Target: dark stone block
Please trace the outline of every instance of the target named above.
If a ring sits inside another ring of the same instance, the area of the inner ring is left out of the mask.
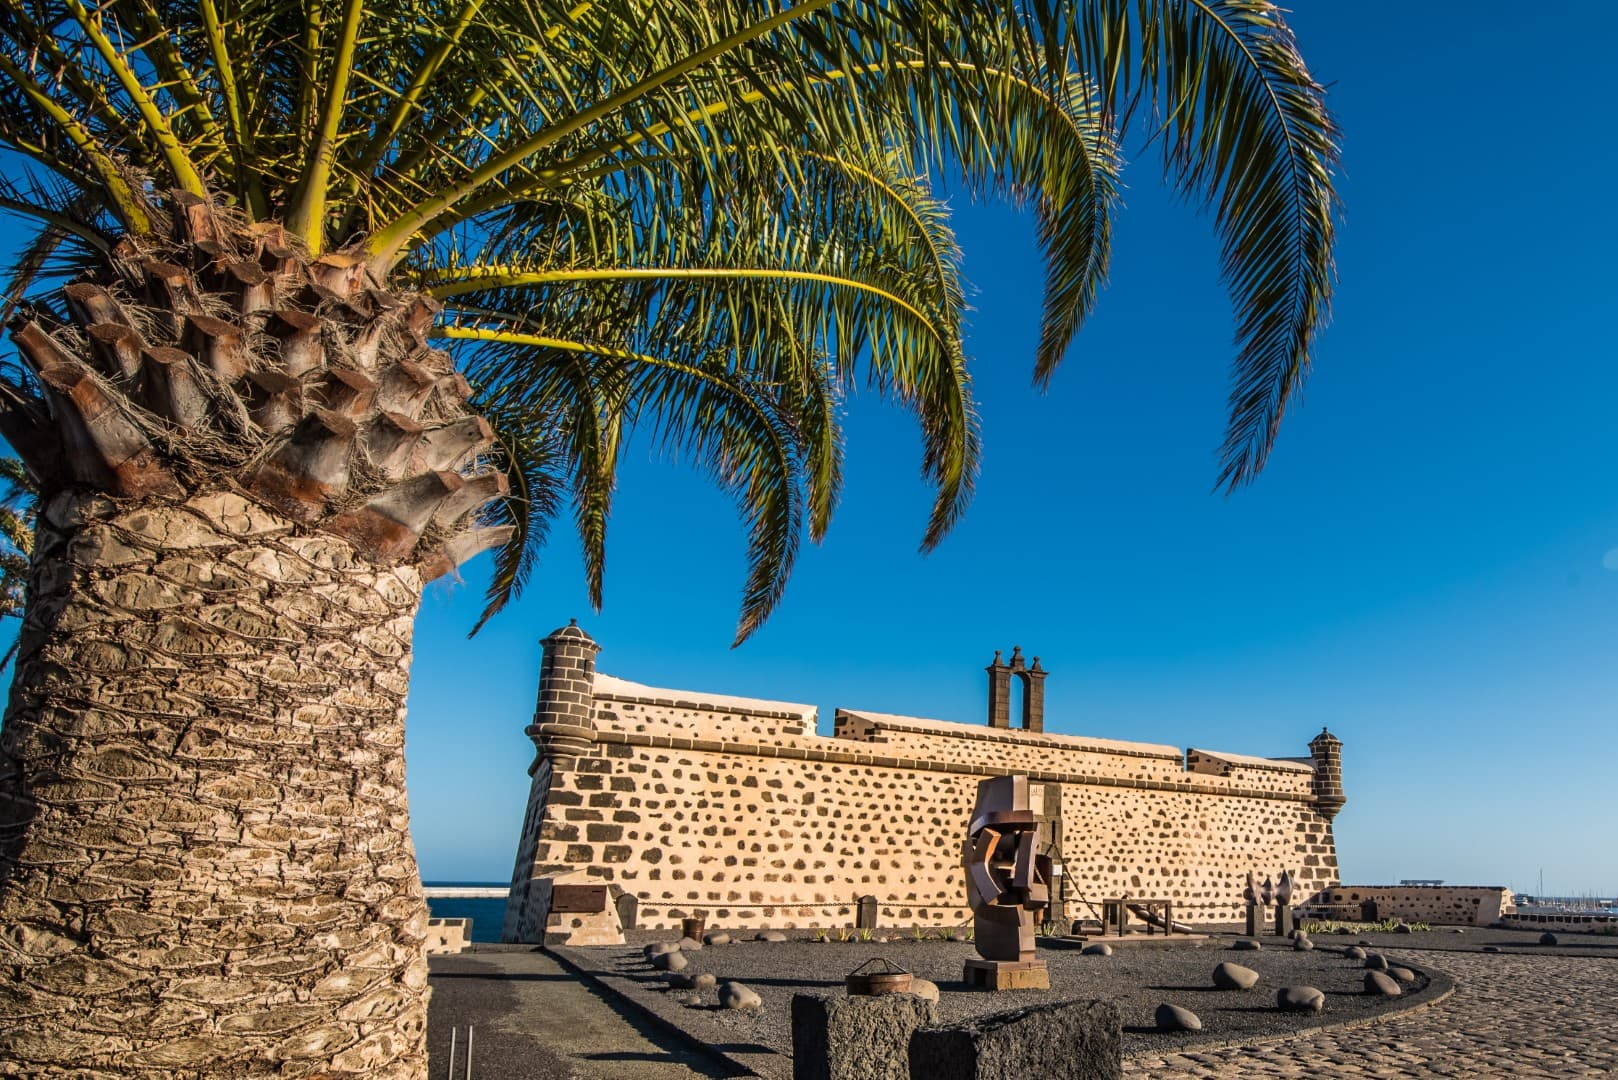
[[[1082,1001],[1033,1006],[947,1027],[923,1028],[912,1037],[910,1047],[910,1077],[914,1080],[1059,1080],[1117,1080],[1122,1077],[1121,1018],[1117,1005],[1109,1001]]]
[[[794,1080],[907,1080],[911,1075],[909,1057],[912,1035],[923,1026],[937,1023],[936,1005],[913,994],[888,994],[872,996],[850,996],[838,993],[825,995],[796,994],[791,1003]]]

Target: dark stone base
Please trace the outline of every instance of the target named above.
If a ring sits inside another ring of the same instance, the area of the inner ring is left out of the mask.
[[[1111,1001],[1087,1001],[1034,1006],[948,1027],[923,1028],[915,1033],[910,1042],[910,1079],[920,1080],[1122,1080],[1122,1025],[1118,1007]]]
[[[887,994],[872,996],[797,994],[791,1000],[791,1015],[794,1080],[909,1080],[908,1049],[913,1032],[936,1021],[936,1005],[913,994]]]

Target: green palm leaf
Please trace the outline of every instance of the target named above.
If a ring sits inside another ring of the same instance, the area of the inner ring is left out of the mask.
[[[170,189],[227,200],[250,220],[283,222],[313,250],[359,254],[379,281],[444,297],[442,328],[499,426],[514,497],[497,515],[515,539],[498,557],[491,613],[527,581],[563,476],[596,602],[602,596],[608,520],[621,446],[636,434],[704,468],[738,501],[750,539],[742,636],[778,603],[801,529],[818,540],[829,526],[843,472],[839,396],[861,381],[911,408],[923,436],[922,476],[938,490],[921,546],[936,547],[967,506],[978,464],[978,427],[960,329],[964,311],[958,253],[927,177],[961,177],[975,194],[1007,198],[1034,211],[1046,264],[1046,297],[1033,378],[1051,380],[1105,281],[1118,188],[1120,129],[1150,114],[1173,181],[1212,209],[1237,314],[1237,353],[1220,484],[1241,485],[1261,469],[1304,374],[1330,298],[1335,129],[1276,9],[1264,0],[1068,0],[1062,4],[925,0],[478,0],[450,5],[439,0],[0,0],[0,148],[31,164],[0,195],[0,208],[30,213],[48,230],[6,300],[49,295],[42,252],[108,251],[121,235],[165,229]],[[25,378],[0,403],[24,427],[36,404]]]

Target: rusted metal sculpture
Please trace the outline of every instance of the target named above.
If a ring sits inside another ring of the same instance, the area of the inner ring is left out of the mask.
[[[1051,860],[1038,853],[1039,827],[1028,801],[1028,777],[1008,776],[981,781],[963,852],[968,904],[974,913],[974,939],[979,957],[967,959],[963,978],[967,985],[993,989],[1044,989],[1050,987],[1047,966],[1035,957],[1035,930],[1050,900]]]

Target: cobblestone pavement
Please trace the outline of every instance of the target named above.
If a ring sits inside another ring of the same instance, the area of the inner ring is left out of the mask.
[[[1618,1008],[1618,961],[1591,957],[1388,951],[1411,964],[1444,970],[1456,980],[1455,993],[1436,1005],[1370,1025],[1326,1030],[1253,1046],[1146,1055],[1125,1061],[1125,1075],[1154,1078],[1301,1077],[1548,1077],[1605,1076],[1618,1072],[1618,1036],[1612,1022]]]

